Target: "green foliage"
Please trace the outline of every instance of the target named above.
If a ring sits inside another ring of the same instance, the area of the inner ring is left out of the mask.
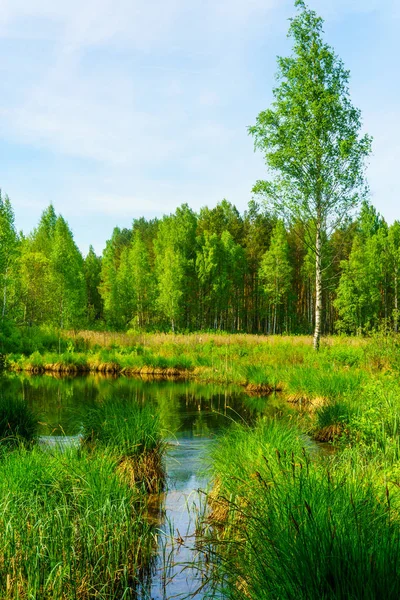
[[[373,208],[364,204],[359,225],[359,230],[354,239],[352,249],[348,261],[344,261],[342,265],[342,273],[337,293],[335,305],[338,310],[340,318],[337,323],[337,329],[349,333],[358,333],[376,327],[382,314],[382,290],[384,286],[385,274],[383,257],[386,253],[388,229],[386,225]],[[388,302],[385,297],[384,303]]]
[[[293,41],[293,52],[291,56],[278,58],[278,86],[273,90],[274,100],[272,107],[258,114],[256,125],[249,128],[250,134],[254,136],[256,148],[263,152],[270,177],[269,181],[258,181],[254,188],[255,192],[262,195],[270,205],[288,221],[301,222],[308,233],[308,244],[314,258],[315,268],[315,322],[314,345],[318,350],[321,330],[322,290],[323,263],[326,252],[325,246],[330,235],[359,203],[364,194],[364,159],[370,153],[371,140],[367,135],[360,137],[361,123],[361,112],[352,106],[349,95],[349,73],[332,49],[322,40],[322,19],[302,2],[297,2],[298,14],[290,21],[289,36]]]
[[[284,423],[262,423],[253,431],[239,429],[224,438],[213,452],[213,471],[217,484],[211,500],[214,515],[218,518],[218,509],[223,510],[225,517],[221,527],[214,529],[206,547],[221,576],[221,584],[227,597],[237,599],[303,598],[308,600],[324,598],[361,598],[375,598],[383,594],[394,599],[400,592],[397,574],[400,562],[398,505],[400,500],[397,488],[389,488],[379,478],[379,465],[369,464],[362,451],[348,450],[339,456],[323,461],[313,460],[307,450],[301,450],[301,434]]]
[[[93,326],[103,315],[103,303],[98,289],[101,282],[101,259],[95,253],[92,245],[90,245],[89,251],[84,261],[84,271],[86,286],[87,308],[87,319],[89,324]]]
[[[82,413],[82,425],[84,433],[84,437],[87,442],[92,442],[113,450],[120,456],[134,457],[154,449],[160,444],[160,424],[152,406],[133,403],[119,399],[108,399],[93,406],[85,407]]]
[[[60,455],[37,449],[29,452],[22,449],[2,455],[0,462],[0,513],[3,526],[0,533],[0,593],[2,597],[25,597],[58,600],[95,597],[104,600],[117,597],[136,598],[135,590],[140,580],[140,570],[148,564],[151,556],[153,540],[150,527],[144,517],[144,498],[140,490],[125,483],[118,473],[115,458],[105,452],[92,454],[71,450]]]
[[[28,405],[24,400],[9,396],[0,391],[0,445],[9,447],[32,443],[36,438],[38,430],[38,416]]]
[[[3,200],[0,189],[0,317],[3,321],[8,309],[10,291],[12,296],[12,285],[15,281],[16,277],[16,261],[19,249],[19,241],[16,232],[14,222],[14,213],[8,195]]]
[[[259,273],[269,305],[273,311],[272,326],[272,333],[277,333],[277,320],[280,309],[286,309],[280,317],[280,321],[285,320],[286,332],[288,327],[288,296],[291,286],[291,280],[292,270],[289,258],[289,248],[286,232],[283,221],[278,221],[272,233],[270,246],[264,255],[262,259]]]
[[[6,309],[0,323],[0,342],[4,350],[29,354],[36,350],[65,350],[62,332],[53,347],[35,334],[44,326],[76,329],[87,324],[93,329],[108,328],[135,331],[178,331],[209,330],[281,333],[285,332],[310,333],[316,318],[314,307],[316,288],[314,279],[315,259],[312,248],[316,228],[312,221],[296,221],[287,226],[252,201],[243,216],[225,199],[213,209],[204,208],[197,215],[186,204],[161,221],[136,220],[131,230],[115,229],[101,257],[97,257],[91,246],[84,261],[76,246],[67,223],[49,207],[43,214],[37,228],[26,238],[15,236],[11,203],[7,199],[3,201],[3,253],[0,257],[0,271],[8,267],[3,279],[3,305]],[[372,207],[364,203],[358,220],[347,219],[334,230],[331,236],[323,235],[325,257],[322,263],[326,280],[323,296],[327,307],[323,324],[326,332],[370,333],[384,324],[386,328],[398,329],[398,288],[400,236],[396,222],[390,228]]]
[[[255,126],[249,128],[249,132],[255,137],[255,146],[264,153],[267,166],[275,176],[274,182],[258,182],[255,189],[276,200],[276,207],[292,218],[297,218],[306,223],[317,214],[312,206],[320,211],[319,218],[327,222],[332,219],[339,222],[350,209],[357,205],[363,184],[363,158],[369,154],[371,139],[367,136],[360,138],[361,120],[360,111],[352,106],[349,97],[349,72],[345,70],[342,62],[322,39],[322,19],[302,3],[298,3],[299,12],[291,21],[289,36],[293,41],[293,54],[288,58],[278,57],[278,87],[274,89],[274,102],[271,108],[260,113]]]
[[[65,220],[60,216],[56,216],[51,205],[43,214],[38,227],[31,235],[22,242],[19,261],[20,273],[20,294],[22,302],[22,319],[24,324],[35,325],[47,324],[56,325],[61,328],[66,327],[77,327],[82,325],[86,309],[86,290],[83,267],[83,259],[75,243],[71,232]]]

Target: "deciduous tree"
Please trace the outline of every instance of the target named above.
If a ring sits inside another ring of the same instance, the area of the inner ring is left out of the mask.
[[[272,107],[260,113],[255,125],[248,129],[255,141],[255,147],[263,152],[270,177],[268,181],[257,181],[253,192],[263,195],[286,220],[299,220],[308,228],[311,223],[316,233],[311,247],[315,260],[315,314],[314,347],[319,348],[321,332],[322,286],[324,246],[323,242],[351,211],[356,208],[365,194],[364,171],[364,159],[370,153],[371,140],[368,135],[361,135],[361,113],[351,103],[349,92],[349,73],[331,47],[323,40],[322,19],[306,6],[303,0],[296,0],[297,14],[291,21],[288,35],[294,42],[292,56],[278,58],[278,85],[273,91],[274,99]]]

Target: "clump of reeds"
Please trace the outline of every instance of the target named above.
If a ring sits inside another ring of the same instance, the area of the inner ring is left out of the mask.
[[[348,401],[340,400],[335,400],[328,403],[326,403],[317,409],[315,416],[316,421],[315,426],[314,437],[317,441],[326,442],[333,442],[339,440],[340,437],[344,435],[348,426],[353,411]]]
[[[302,434],[284,423],[261,423],[253,432],[247,428],[237,428],[225,437],[214,451],[212,469],[219,489],[212,499],[214,506],[219,498],[224,508],[225,525],[212,528],[206,548],[228,598],[238,599],[271,600],[276,598],[314,600],[327,599],[338,600],[353,599],[396,598],[400,596],[400,519],[399,515],[400,501],[398,488],[381,480],[378,464],[370,464],[360,449],[352,449],[325,460],[311,459],[307,449],[302,449]]]
[[[81,450],[72,450],[63,454],[44,452],[36,448],[30,451],[22,448],[2,455],[0,463],[0,596],[5,599],[24,598],[52,600],[135,598],[141,570],[149,561],[154,549],[154,539],[145,516],[145,497],[144,492],[123,482],[118,474],[116,456],[106,451],[91,453]]]
[[[0,395],[0,445],[17,446],[21,444],[28,444],[33,442],[37,436],[38,428],[38,417],[32,408],[21,398],[5,395]]]
[[[88,446],[110,450],[118,459],[118,471],[124,479],[132,484],[143,483],[148,491],[154,492],[162,488],[164,481],[163,453],[164,445],[161,438],[159,418],[151,404],[142,405],[138,403],[124,400],[105,399],[90,407],[85,407],[82,417],[82,423],[84,434],[84,441]]]

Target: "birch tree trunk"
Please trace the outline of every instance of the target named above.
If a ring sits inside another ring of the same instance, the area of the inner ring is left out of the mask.
[[[322,278],[321,241],[321,223],[318,221],[316,231],[316,285],[315,308],[315,325],[313,343],[314,349],[318,351],[319,350],[321,333],[321,324],[322,302]]]

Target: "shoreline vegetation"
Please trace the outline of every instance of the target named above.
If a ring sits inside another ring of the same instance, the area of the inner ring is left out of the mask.
[[[204,556],[206,576],[212,566],[215,589],[236,600],[270,600],[274,598],[317,600],[373,599],[383,597],[395,600],[400,595],[400,517],[400,475],[398,445],[398,434],[388,431],[380,432],[376,422],[371,424],[369,438],[352,445],[345,443],[332,456],[311,453],[305,442],[303,431],[292,422],[263,420],[253,430],[239,425],[231,429],[212,450],[210,470],[212,489],[208,496],[210,513],[202,525],[202,536],[197,543]],[[384,438],[388,446],[380,446]]]
[[[204,558],[204,580],[215,586],[216,593],[235,600],[283,598],[342,600],[349,598],[399,597],[400,591],[400,403],[400,337],[382,330],[368,338],[323,337],[318,354],[313,350],[311,337],[256,336],[200,333],[187,335],[169,334],[119,334],[103,332],[31,332],[38,350],[32,355],[6,355],[8,367],[17,370],[35,361],[36,367],[51,364],[50,357],[64,364],[116,364],[125,367],[172,369],[184,368],[192,380],[282,388],[284,399],[296,406],[274,418],[262,416],[254,426],[236,423],[211,446],[209,512],[197,528],[197,549]],[[146,417],[146,404],[131,419],[143,418],[151,429],[125,422],[124,405],[114,398],[109,404],[96,406],[85,415],[83,457],[95,456],[107,463],[99,469],[125,490],[139,490],[134,513],[140,554],[132,558],[124,540],[133,533],[124,530],[108,566],[100,561],[98,569],[106,569],[99,598],[108,598],[122,589],[132,590],[150,563],[155,540],[144,518],[147,493],[162,488],[161,463],[150,453],[142,466],[151,468],[156,477],[137,476],[136,440],[128,437],[130,430],[142,432],[157,456],[164,452],[160,438],[152,433],[155,421]],[[53,596],[43,588],[43,573],[49,574],[48,562],[34,563],[28,574],[20,566],[9,579],[10,596],[26,581],[40,591],[40,598],[61,597],[61,586],[65,586],[80,599],[93,596],[72,586],[65,569],[48,576]],[[47,461],[46,455],[25,448],[12,451],[24,470],[25,455],[32,461]],[[69,469],[51,479],[51,486],[67,491],[76,487],[68,479]],[[71,459],[61,454],[48,468],[55,469],[57,461],[73,466],[71,478],[79,471],[74,461],[83,460],[82,472],[87,462],[75,454]],[[111,536],[105,521],[98,524],[99,552],[103,552]],[[121,581],[109,575],[123,555],[128,562]],[[317,452],[311,439],[329,443],[334,453]],[[76,541],[66,536],[65,544],[76,547]],[[88,532],[87,548],[94,543]],[[33,578],[37,572],[42,572],[40,581]],[[97,585],[89,578],[84,585]],[[77,487],[80,495],[90,493]],[[105,487],[104,503],[110,492]],[[93,560],[100,559],[93,549]],[[202,569],[201,559],[195,568]],[[86,481],[86,472],[79,481]]]
[[[2,392],[0,396],[0,520],[0,594],[2,598],[81,599],[137,598],[137,591],[150,570],[157,547],[157,535],[148,518],[148,507],[154,492],[162,491],[165,479],[163,457],[165,446],[161,439],[160,424],[150,407],[127,403],[122,399],[99,402],[83,414],[82,429],[82,443],[78,446],[46,447],[44,437],[38,445],[38,417],[24,401],[9,397]]]
[[[380,332],[367,338],[323,337],[320,352],[314,353],[311,336],[260,336],[241,334],[122,334],[88,331],[55,333],[46,329],[40,344],[40,333],[35,332],[35,341],[40,349],[27,356],[22,353],[5,355],[6,368],[11,371],[24,371],[34,374],[47,373],[57,376],[97,373],[108,375],[139,376],[143,378],[189,379],[197,382],[240,386],[247,394],[264,395],[280,391],[287,402],[299,407],[308,414],[307,431],[316,441],[329,442],[342,438],[358,439],[360,425],[370,410],[374,418],[383,412],[390,421],[397,418],[392,409],[397,407],[396,400],[399,391],[398,378],[400,370],[400,341],[395,333]]]

